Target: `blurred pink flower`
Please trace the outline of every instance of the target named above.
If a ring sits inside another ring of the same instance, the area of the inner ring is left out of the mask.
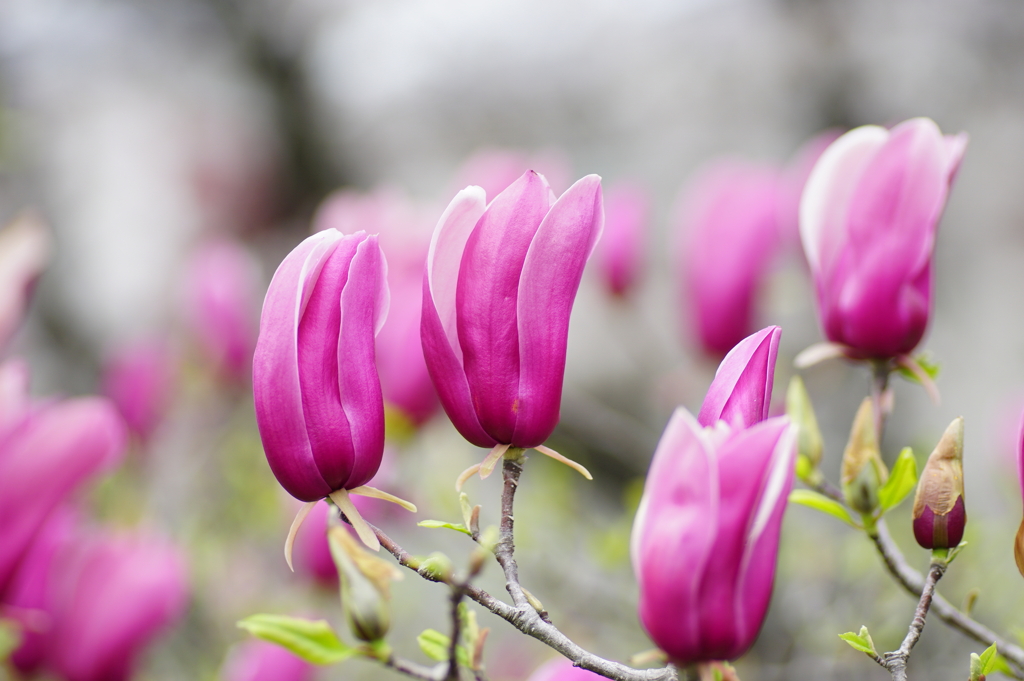
[[[125,424],[110,400],[96,397],[87,397],[41,404],[28,409],[0,442],[0,543],[0,598],[2,598],[18,564],[36,534],[53,510],[87,478],[116,464],[123,454],[126,436]]]
[[[0,347],[4,346],[20,325],[26,309],[32,287],[48,261],[52,245],[50,232],[46,224],[34,212],[25,212],[0,231]]]
[[[943,135],[931,119],[917,118],[903,122],[890,130],[877,126],[861,126],[840,137],[823,153],[807,181],[800,205],[800,228],[803,245],[815,284],[820,325],[829,341],[847,346],[856,356],[884,358],[910,353],[922,339],[929,321],[932,305],[932,258],[938,223],[967,145],[967,134]]]
[[[110,535],[97,532],[78,539],[68,557],[58,563],[53,573],[53,628],[48,641],[47,666],[69,681],[125,681],[131,677],[137,656],[158,634],[181,617],[187,604],[188,592],[185,560],[179,550],[163,538],[144,535]]]
[[[649,213],[649,197],[641,187],[626,184],[618,184],[611,187],[605,195],[605,229],[595,251],[595,265],[605,287],[612,296],[625,297],[637,282],[644,268],[647,225]]]
[[[220,675],[221,681],[310,681],[314,676],[316,667],[281,646],[262,640],[250,640],[237,645],[229,656]]]
[[[154,339],[144,339],[118,348],[109,358],[105,365],[103,377],[103,393],[114,402],[131,431],[146,440],[160,424],[171,404],[176,378],[176,357],[165,341]]]
[[[258,264],[254,258],[239,242],[218,240],[203,244],[194,252],[187,266],[185,284],[185,298],[187,319],[202,349],[221,373],[232,381],[248,381],[257,334],[257,324],[261,286]]]
[[[780,182],[780,171],[773,167],[731,159],[717,161],[701,169],[689,183],[680,205],[679,216],[680,233],[678,258],[682,296],[688,303],[701,346],[710,354],[723,355],[753,330],[755,299],[764,276],[777,251],[779,243],[778,213]]]

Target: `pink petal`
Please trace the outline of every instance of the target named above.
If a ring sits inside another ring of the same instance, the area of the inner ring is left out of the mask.
[[[253,360],[253,388],[257,423],[270,466],[278,480],[289,493],[305,502],[322,498],[334,490],[317,469],[306,427],[298,358],[299,336],[298,329],[318,276],[341,242],[343,236],[330,230],[313,235],[302,242],[282,262],[269,286],[264,304],[259,338]],[[332,366],[336,359],[329,359]]]
[[[388,306],[387,265],[376,236],[369,236],[359,243],[349,268],[348,278],[341,295],[340,307],[341,311],[340,330],[337,348],[338,384],[340,388],[340,402],[351,428],[352,456],[348,477],[342,486],[349,488],[363,485],[373,477],[380,464],[384,443],[383,401],[375,360],[374,335],[384,320]]]
[[[519,282],[517,307],[520,369],[515,427],[511,441],[516,447],[531,447],[541,444],[551,433],[558,421],[570,314],[586,262],[601,234],[604,220],[600,176],[589,175],[576,182],[552,207],[537,230],[526,256]]]
[[[490,203],[467,241],[459,274],[457,293],[457,325],[465,369],[477,414],[484,429],[500,442],[510,442],[515,428],[520,366],[520,354],[517,321],[517,298],[524,262],[533,239],[550,206],[550,191],[545,181],[534,172],[529,171]]]
[[[634,522],[631,544],[631,554],[640,589],[639,613],[642,624],[654,642],[674,659],[691,660],[700,651],[703,624],[701,620],[702,581],[710,560],[720,516],[718,466],[708,441],[697,421],[685,409],[677,409],[668,424],[656,451],[646,480],[644,494]]]
[[[721,419],[738,428],[746,428],[767,418],[769,413],[781,327],[771,326],[752,334],[736,345],[722,361],[706,396],[698,417],[702,426],[710,426]]]

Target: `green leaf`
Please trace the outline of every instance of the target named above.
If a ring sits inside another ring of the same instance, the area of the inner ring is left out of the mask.
[[[419,526],[432,529],[439,528],[445,528],[450,529],[469,535],[471,534],[464,524],[458,523],[453,523],[437,520],[424,520],[417,523]]]
[[[312,620],[272,614],[257,614],[240,621],[236,625],[257,637],[277,644],[286,648],[300,657],[314,664],[322,665],[335,664],[356,655],[359,651],[341,642],[327,621],[323,620]]]
[[[895,462],[888,479],[879,491],[879,499],[883,513],[900,504],[914,489],[918,481],[916,460],[910,447],[905,447],[900,453]]]
[[[11,654],[20,646],[22,638],[21,632],[21,628],[18,623],[12,620],[0,618],[0,663],[8,659]],[[0,669],[2,669],[2,664],[0,664]]]
[[[852,518],[846,508],[838,502],[812,490],[799,489],[791,492],[789,498],[789,502],[807,506],[831,515],[856,528],[860,529],[860,525]]]
[[[871,655],[877,655],[870,637],[866,637],[862,635],[855,634],[851,631],[838,636],[856,650]],[[866,628],[862,626],[861,633],[866,632]]]
[[[979,656],[979,666],[981,675],[987,675],[996,672],[1002,673],[1008,676],[1012,676],[1013,672],[1003,656],[998,653],[996,644],[994,643]]]
[[[451,641],[450,637],[433,629],[427,629],[417,637],[417,641],[422,651],[431,659],[439,662],[448,660]],[[456,649],[456,657],[459,665],[470,667],[470,661],[468,652],[464,646],[458,645]]]

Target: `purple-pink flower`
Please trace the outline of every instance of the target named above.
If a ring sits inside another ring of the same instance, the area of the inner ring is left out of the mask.
[[[341,489],[349,489],[368,483],[380,465],[384,443],[384,416],[381,389],[375,366],[374,336],[384,322],[388,309],[387,266],[376,237],[361,232],[345,236],[333,229],[316,233],[297,246],[281,263],[269,287],[263,309],[259,338],[253,360],[253,386],[257,423],[269,464],[279,482],[291,494],[302,501],[314,501]]]
[[[681,232],[678,256],[682,273],[682,298],[688,302],[700,345],[710,354],[723,355],[751,331],[754,323],[754,306],[759,287],[779,245],[778,208],[781,181],[779,169],[737,160],[720,160],[701,170],[689,186],[682,201],[680,214]]]
[[[645,237],[649,210],[649,197],[640,187],[625,184],[612,186],[605,196],[605,222],[603,234],[595,252],[595,266],[604,286],[612,296],[625,297],[638,282],[644,266]]]
[[[87,397],[54,402],[28,407],[0,437],[0,529],[0,599],[34,536],[53,510],[87,478],[114,465],[122,456],[126,439],[126,427],[109,399]]]
[[[796,437],[787,417],[772,418],[745,429],[733,429],[723,422],[705,429],[682,407],[674,413],[655,452],[633,528],[631,554],[640,589],[639,617],[650,638],[680,666],[701,662],[735,659],[752,645],[762,625],[772,591],[782,519],[793,478]]]
[[[525,448],[541,445],[558,422],[570,312],[585,265],[600,234],[603,222],[600,177],[591,174],[578,181],[557,200],[543,177],[530,170],[488,204],[481,188],[471,186],[459,193],[445,211],[433,235],[423,284],[422,345],[429,372],[445,409],[457,429],[471,443],[483,447],[505,444]]]
[[[165,342],[154,339],[145,339],[119,347],[109,358],[104,368],[103,381],[103,393],[114,402],[131,431],[144,440],[148,438],[159,425],[171,403],[175,386],[176,358],[172,350]]]
[[[796,433],[787,417],[767,419],[780,329],[771,326],[747,338],[725,357],[706,398],[699,421],[682,407],[674,413],[660,441],[649,470],[631,538],[631,554],[640,589],[640,620],[653,641],[679,665],[734,659],[750,648],[762,624],[772,591],[782,518],[794,475]]]
[[[200,346],[214,366],[225,376],[233,380],[248,378],[257,329],[258,292],[260,285],[258,265],[252,255],[235,241],[219,240],[203,244],[192,256],[187,268],[185,293],[188,319]]]
[[[876,126],[862,126],[843,135],[823,153],[807,181],[800,207],[800,230],[805,252],[815,282],[819,318],[827,339],[848,347],[854,356],[885,358],[909,353],[920,343],[928,324],[932,305],[932,258],[938,222],[967,144],[967,135],[943,136],[932,120],[918,117],[904,122],[889,130]]]
[[[52,611],[53,627],[48,637],[47,666],[69,681],[125,681],[131,677],[136,657],[153,638],[183,614],[188,598],[185,563],[179,550],[162,538],[140,535],[104,535],[98,533],[79,540],[64,564],[57,566],[53,576],[54,601]]]

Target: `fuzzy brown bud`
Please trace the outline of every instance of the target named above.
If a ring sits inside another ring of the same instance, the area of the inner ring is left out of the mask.
[[[958,417],[948,427],[926,463],[917,488],[912,515],[915,538],[922,547],[929,549],[944,549],[956,547],[961,541],[966,521],[962,464],[964,424],[962,417]]]
[[[848,443],[843,455],[840,481],[845,500],[850,507],[864,514],[872,513],[879,505],[878,491],[888,478],[888,471],[881,458],[875,424],[873,403],[871,398],[865,398],[856,414]]]

